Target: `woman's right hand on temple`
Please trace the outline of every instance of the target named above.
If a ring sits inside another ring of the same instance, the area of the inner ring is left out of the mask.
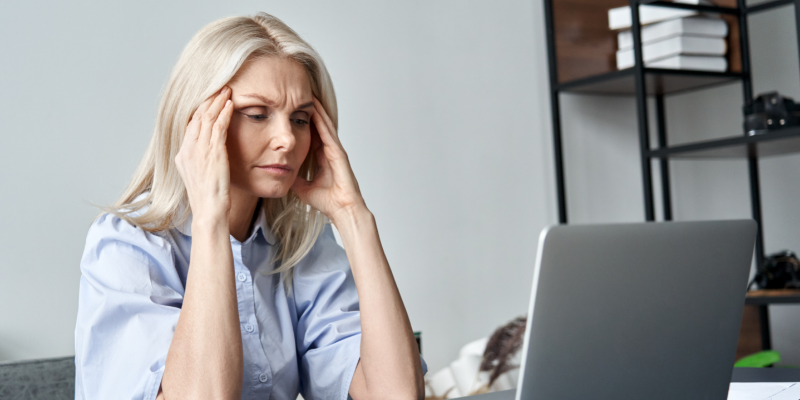
[[[233,103],[229,100],[232,90],[226,86],[203,102],[198,108],[187,126],[183,142],[174,160],[186,188],[194,220],[209,220],[215,223],[227,223],[230,206],[229,190],[230,186],[230,171],[226,147],[227,131],[233,111]]]

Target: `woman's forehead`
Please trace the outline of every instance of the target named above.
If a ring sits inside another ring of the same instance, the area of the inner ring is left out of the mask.
[[[284,57],[260,57],[244,64],[240,69],[236,76],[229,84],[235,97],[251,98],[266,103],[275,103],[274,106],[303,104],[314,100],[308,75],[304,67],[295,61]]]

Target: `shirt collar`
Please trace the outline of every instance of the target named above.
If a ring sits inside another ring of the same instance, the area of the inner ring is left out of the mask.
[[[258,207],[257,205],[258,215],[254,225],[254,231],[246,241],[250,240],[252,238],[260,231],[261,233],[270,245],[274,245],[277,239],[270,228],[267,223],[266,217],[263,206],[263,200],[259,200]],[[181,224],[178,224],[174,227],[183,235],[191,237],[191,228],[193,217],[194,216],[190,213],[185,221]],[[181,216],[186,206],[181,205],[177,214]]]

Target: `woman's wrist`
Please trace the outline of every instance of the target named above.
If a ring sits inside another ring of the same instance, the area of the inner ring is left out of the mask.
[[[215,217],[202,217],[194,216],[191,225],[192,236],[205,235],[212,235],[210,236],[221,235],[228,237],[230,234],[229,222],[228,218],[219,216]]]
[[[342,208],[335,213],[329,216],[329,218],[334,225],[340,232],[349,228],[362,225],[365,223],[370,223],[374,221],[374,217],[365,204],[360,204],[360,205]]]

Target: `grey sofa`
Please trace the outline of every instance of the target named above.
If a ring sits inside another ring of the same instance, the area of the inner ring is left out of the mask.
[[[69,357],[26,361],[6,363],[0,363],[0,399],[7,400],[69,400],[74,398],[74,390],[75,374],[74,357]]]

